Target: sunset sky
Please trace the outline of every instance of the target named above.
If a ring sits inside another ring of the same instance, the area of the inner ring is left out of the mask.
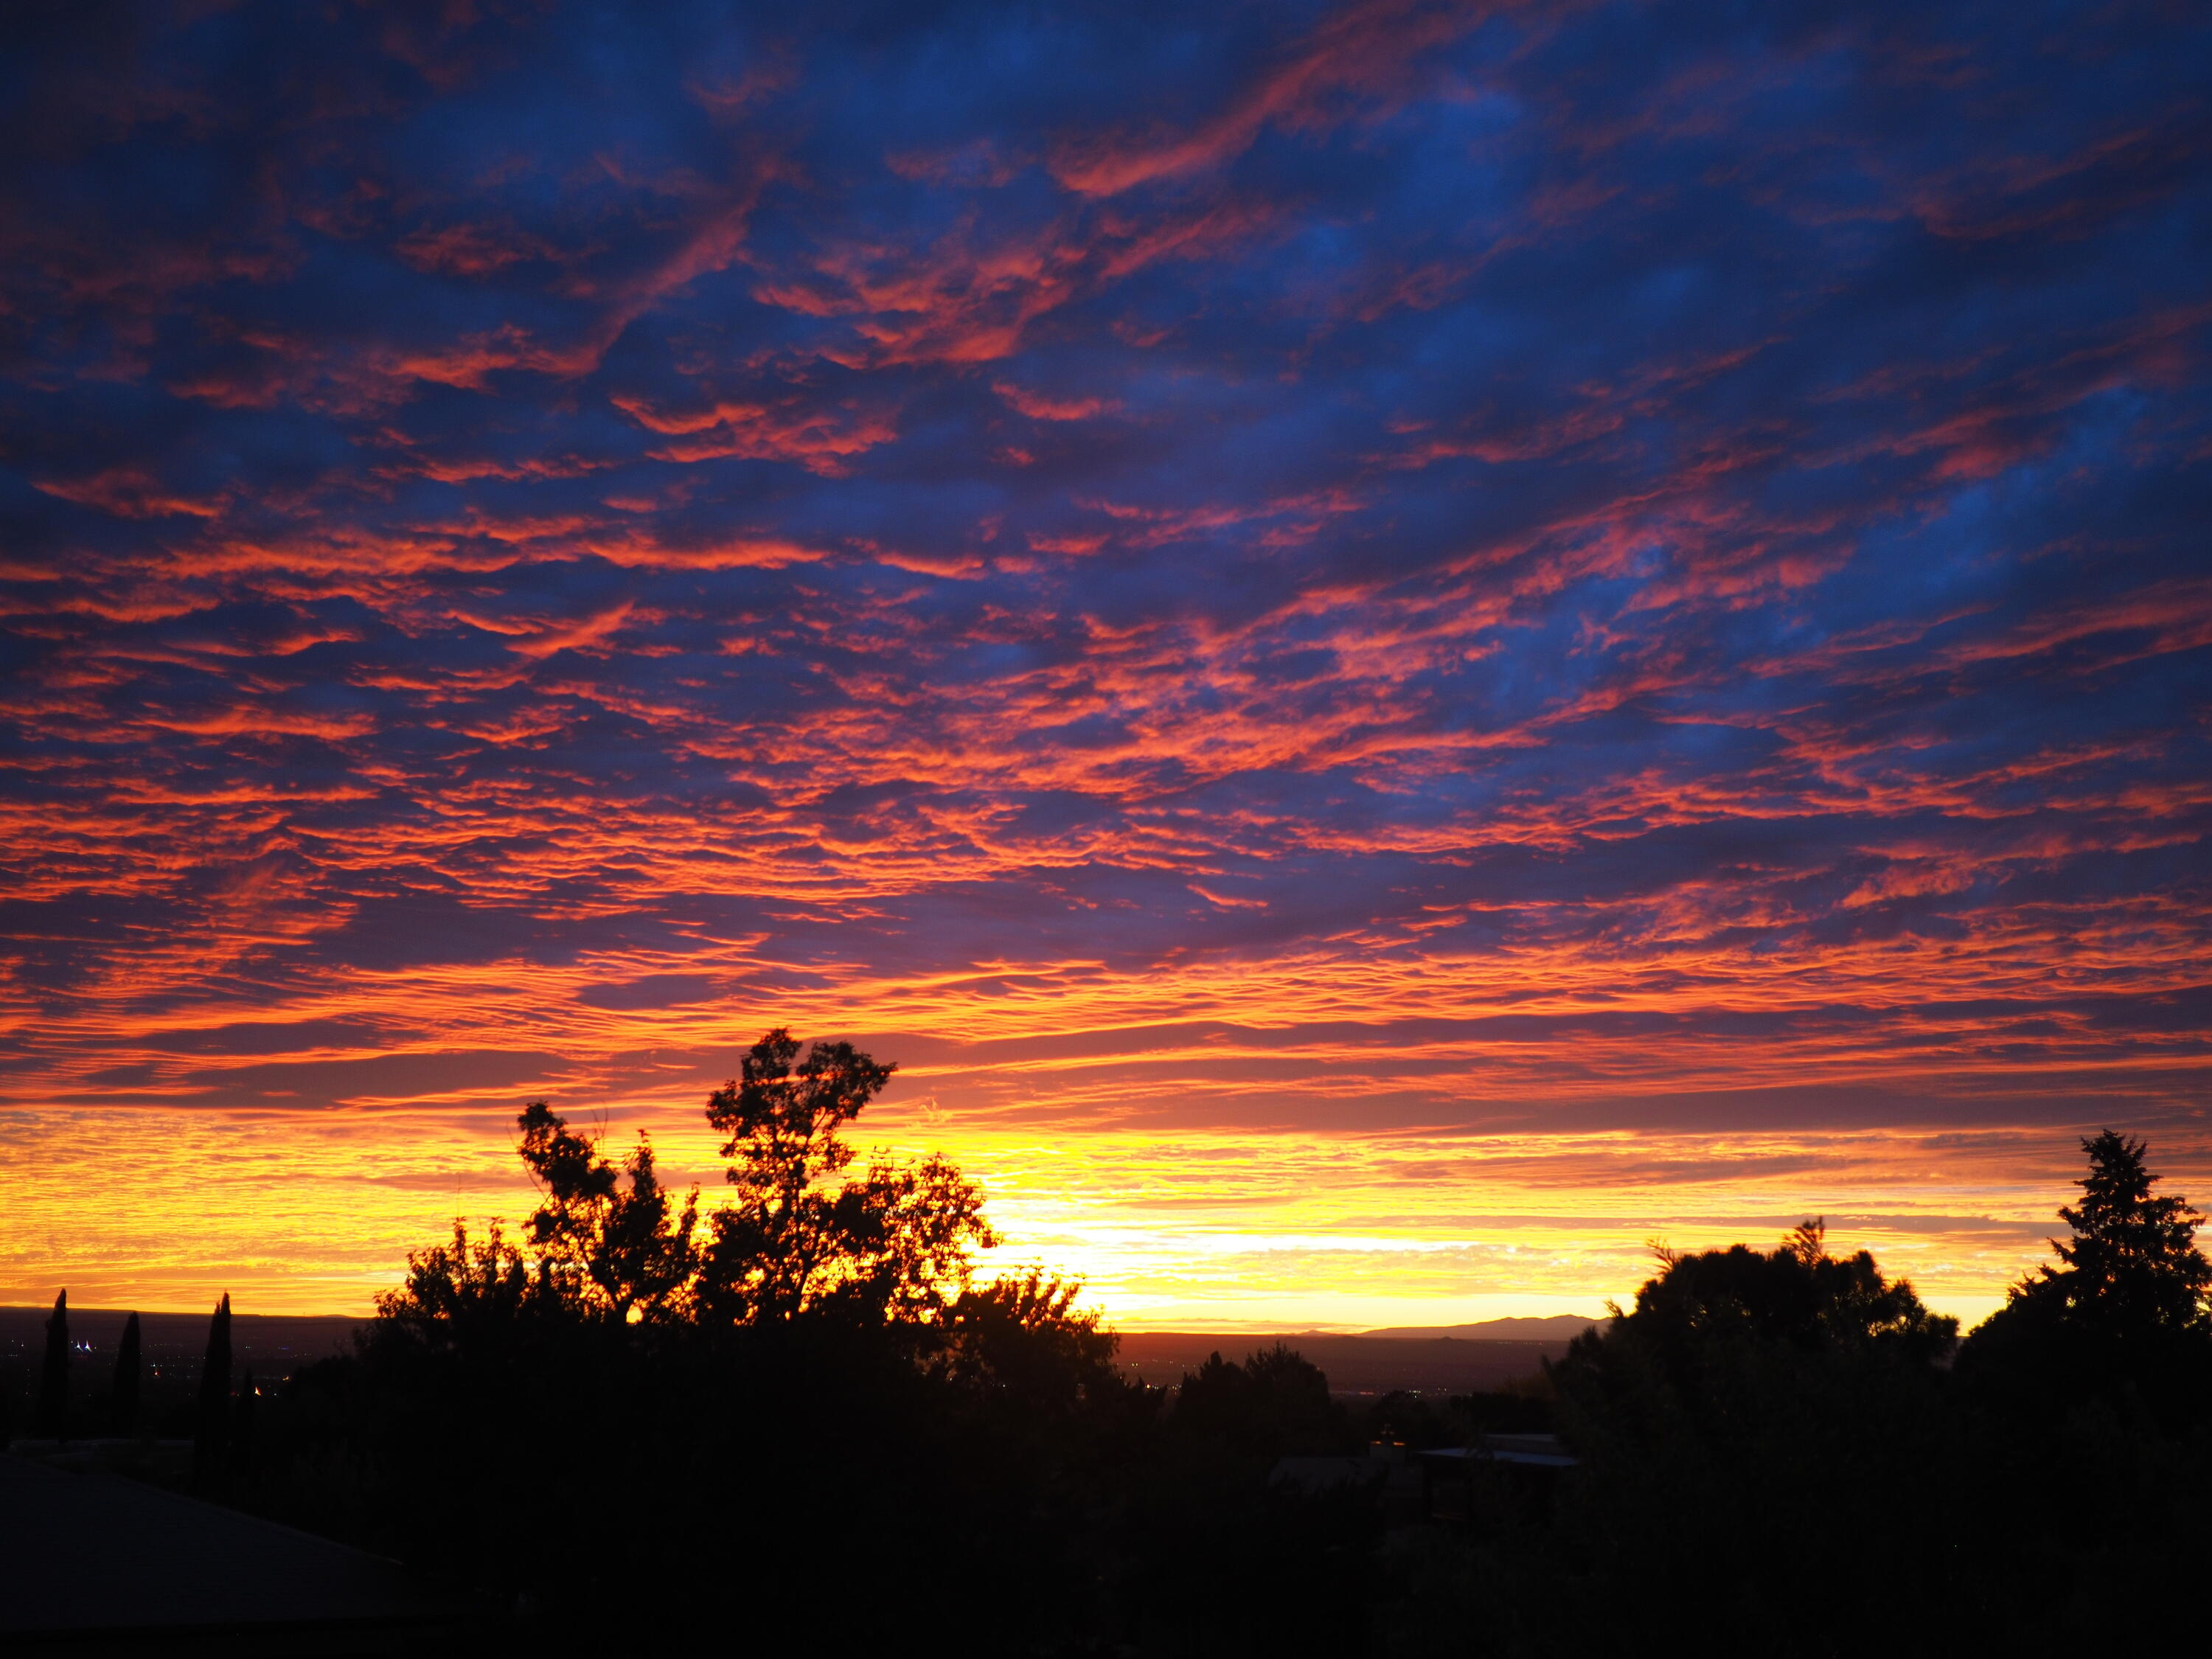
[[[2185,4],[559,5],[206,4],[10,7],[0,46],[0,1302],[357,1312],[457,1215],[526,1214],[512,1120],[537,1097],[624,1142],[645,1127],[682,1180],[719,1180],[701,1103],[766,1026],[855,1040],[902,1069],[860,1138],[950,1153],[986,1187],[1011,1260],[1067,1269],[1124,1326],[1361,1326],[1577,1310],[1633,1294],[1652,1241],[1765,1243],[1806,1214],[1969,1317],[2041,1255],[2091,1129],[2142,1133],[2172,1188],[2212,1200],[2212,11]]]

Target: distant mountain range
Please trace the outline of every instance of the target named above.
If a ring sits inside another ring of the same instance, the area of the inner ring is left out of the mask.
[[[1373,1396],[1402,1389],[1442,1395],[1497,1390],[1534,1380],[1545,1359],[1562,1355],[1573,1338],[1599,1321],[1572,1316],[1541,1318],[1507,1318],[1449,1327],[1396,1328],[1363,1333],[1304,1331],[1276,1334],[1205,1332],[1121,1332],[1117,1358],[1124,1373],[1155,1387],[1172,1388],[1217,1352],[1232,1364],[1281,1342],[1323,1371],[1334,1395]]]
[[[1363,1337],[1398,1340],[1450,1340],[1471,1341],[1534,1341],[1565,1343],[1591,1327],[1606,1322],[1605,1316],[1562,1316],[1538,1317],[1507,1317],[1453,1326],[1386,1328],[1358,1333]]]

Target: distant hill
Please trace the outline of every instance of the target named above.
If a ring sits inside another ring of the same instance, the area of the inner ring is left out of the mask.
[[[1540,1317],[1507,1317],[1452,1326],[1388,1328],[1359,1333],[1364,1337],[1406,1340],[1528,1341],[1565,1344],[1593,1326],[1605,1323],[1604,1316],[1563,1316]]]
[[[1377,1395],[1401,1389],[1424,1394],[1453,1395],[1511,1388],[1535,1379],[1546,1361],[1561,1355],[1573,1338],[1599,1321],[1575,1316],[1510,1318],[1451,1327],[1407,1328],[1361,1334],[1312,1332],[1291,1333],[1121,1332],[1117,1360],[1127,1375],[1156,1387],[1172,1387],[1217,1351],[1231,1362],[1282,1341],[1324,1371],[1333,1394],[1352,1396]]]

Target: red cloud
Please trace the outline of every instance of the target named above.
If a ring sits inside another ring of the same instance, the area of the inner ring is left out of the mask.
[[[1146,183],[1218,166],[1248,149],[1265,127],[1273,124],[1294,131],[1323,130],[1346,118],[1343,99],[1387,100],[1405,88],[1412,64],[1422,52],[1468,33],[1493,8],[1452,0],[1370,0],[1339,13],[1286,53],[1224,110],[1186,131],[1153,131],[1066,141],[1051,156],[1050,168],[1062,185],[1085,196],[1113,196]]]
[[[120,517],[137,519],[179,515],[206,519],[216,517],[222,510],[221,501],[191,497],[169,490],[143,469],[123,465],[77,480],[33,480],[33,487],[45,494]]]
[[[1098,397],[1057,398],[1005,382],[994,382],[993,390],[1022,414],[1034,419],[1054,422],[1081,421],[1121,410],[1119,401]]]
[[[647,428],[676,440],[650,452],[658,459],[683,462],[729,457],[795,460],[817,474],[839,477],[848,470],[848,459],[899,436],[894,416],[848,407],[811,407],[798,398],[787,398],[773,404],[720,401],[705,409],[672,410],[658,407],[644,398],[617,395],[612,401]]]

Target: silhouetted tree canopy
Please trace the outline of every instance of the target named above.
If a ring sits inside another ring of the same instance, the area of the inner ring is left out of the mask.
[[[878,1158],[854,1174],[855,1152],[842,1133],[895,1071],[844,1042],[813,1044],[801,1059],[799,1043],[781,1028],[765,1035],[744,1059],[742,1074],[710,1097],[706,1117],[720,1133],[734,1200],[707,1217],[709,1238],[699,1241],[696,1189],[678,1207],[658,1181],[651,1146],[644,1137],[619,1167],[542,1102],[520,1116],[520,1154],[544,1199],[520,1246],[495,1228],[477,1244],[459,1223],[450,1243],[411,1255],[406,1285],[379,1301],[380,1312],[405,1329],[532,1316],[740,1327],[821,1313],[869,1325],[940,1326],[971,1286],[975,1253],[999,1242],[983,1217],[981,1192],[940,1157],[908,1163]]]
[[[1331,1399],[1325,1374],[1285,1343],[1250,1353],[1242,1364],[1226,1362],[1218,1350],[1194,1372],[1185,1373],[1175,1394],[1173,1422],[1177,1431],[1269,1462],[1285,1455],[1336,1452],[1352,1449],[1352,1437],[1344,1415]]]
[[[1044,1413],[1060,1414],[1100,1390],[1121,1386],[1114,1364],[1116,1339],[1102,1327],[1097,1310],[1079,1311],[1073,1305],[1081,1287],[1033,1271],[964,1291],[944,1315],[934,1364],[948,1376],[969,1386],[1011,1395]]]
[[[658,1179],[650,1140],[643,1133],[620,1167],[598,1156],[596,1142],[570,1132],[565,1121],[540,1102],[530,1104],[520,1118],[520,1154],[545,1200],[530,1218],[530,1241],[544,1267],[549,1291],[571,1308],[623,1321],[684,1316],[696,1264],[697,1189],[694,1188],[678,1212]]]
[[[550,1273],[534,1278],[521,1252],[508,1243],[499,1221],[490,1222],[484,1238],[472,1239],[466,1221],[456,1219],[449,1242],[410,1254],[408,1275],[398,1290],[379,1294],[376,1305],[382,1332],[401,1331],[432,1346],[448,1347],[465,1345],[517,1322],[526,1310],[560,1301]]]
[[[732,1323],[787,1318],[830,1307],[866,1321],[913,1322],[934,1317],[969,1285],[974,1251],[998,1242],[982,1217],[981,1193],[941,1158],[909,1164],[876,1160],[857,1178],[848,1174],[856,1153],[839,1132],[880,1091],[895,1070],[842,1042],[813,1044],[795,1066],[799,1045],[781,1028],[766,1034],[744,1059],[741,1076],[711,1097],[708,1121],[726,1138],[721,1150],[736,1202],[716,1212],[700,1288],[702,1318]]]
[[[1625,1342],[1644,1346],[1663,1364],[1679,1369],[1717,1342],[1750,1341],[1785,1344],[1802,1349],[1875,1348],[1920,1362],[1943,1356],[1957,1336],[1957,1321],[1929,1312],[1906,1280],[1887,1281],[1866,1250],[1839,1259],[1826,1251],[1824,1218],[1802,1223],[1776,1249],[1763,1254],[1741,1244],[1699,1254],[1657,1249],[1664,1270],[1641,1286],[1632,1310],[1575,1340],[1567,1364],[1590,1363]]]
[[[1880,1599],[1837,1582],[1832,1561],[1802,1547],[1805,1527],[1844,1540],[1887,1528],[1886,1549],[1932,1548],[1942,1508],[1942,1360],[1954,1346],[1957,1322],[1929,1312],[1906,1281],[1887,1279],[1869,1254],[1830,1255],[1818,1219],[1802,1223],[1770,1252],[1741,1246],[1692,1254],[1657,1249],[1662,1270],[1640,1288],[1633,1307],[1577,1339],[1549,1373],[1559,1392],[1563,1429],[1583,1462],[1564,1492],[1565,1513],[1595,1572],[1607,1619],[1633,1623],[1654,1650],[1748,1650],[1732,1632],[1802,1631],[1817,1624],[1872,1641],[1885,1626]],[[1708,1601],[1676,1594],[1680,1583],[1717,1577],[1728,1586],[1725,1617]]]

